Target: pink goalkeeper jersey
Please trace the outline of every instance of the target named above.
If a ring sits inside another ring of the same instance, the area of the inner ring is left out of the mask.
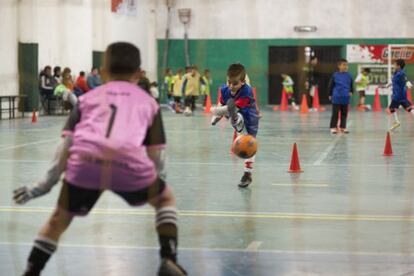
[[[117,191],[133,191],[148,187],[157,177],[154,163],[148,158],[144,141],[148,131],[159,111],[159,107],[154,99],[136,85],[122,81],[112,81],[93,90],[79,98],[79,109],[80,119],[73,131],[73,143],[69,150],[70,154],[67,165],[65,179],[73,185],[85,188],[96,189],[109,189]],[[71,134],[70,130],[65,130],[64,135]]]

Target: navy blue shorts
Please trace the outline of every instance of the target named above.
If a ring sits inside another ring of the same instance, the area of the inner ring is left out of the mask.
[[[404,109],[408,111],[409,112],[411,111],[412,107],[411,108],[411,103],[406,99],[398,101],[392,100],[392,101],[389,107],[390,112],[394,112],[398,109],[400,105],[404,107]]]

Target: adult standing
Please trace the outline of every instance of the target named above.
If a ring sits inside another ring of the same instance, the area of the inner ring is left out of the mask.
[[[318,85],[317,74],[315,68],[316,67],[318,63],[318,59],[316,56],[312,56],[310,59],[309,63],[305,66],[304,70],[306,74],[305,88],[307,93],[309,107],[312,108],[314,93],[315,95],[315,89],[317,89]]]

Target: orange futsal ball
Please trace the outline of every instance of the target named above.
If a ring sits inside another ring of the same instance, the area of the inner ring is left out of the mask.
[[[234,154],[241,158],[246,159],[250,158],[256,154],[257,150],[257,142],[256,138],[251,135],[239,135],[234,141],[232,146],[232,150]]]

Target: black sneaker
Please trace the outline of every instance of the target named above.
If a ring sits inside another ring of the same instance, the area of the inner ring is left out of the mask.
[[[182,276],[187,275],[187,273],[181,266],[169,259],[162,259],[162,261],[159,268],[158,275],[159,276]]]
[[[242,177],[239,184],[237,185],[241,188],[245,188],[249,186],[252,182],[252,177],[250,172],[245,172]]]

